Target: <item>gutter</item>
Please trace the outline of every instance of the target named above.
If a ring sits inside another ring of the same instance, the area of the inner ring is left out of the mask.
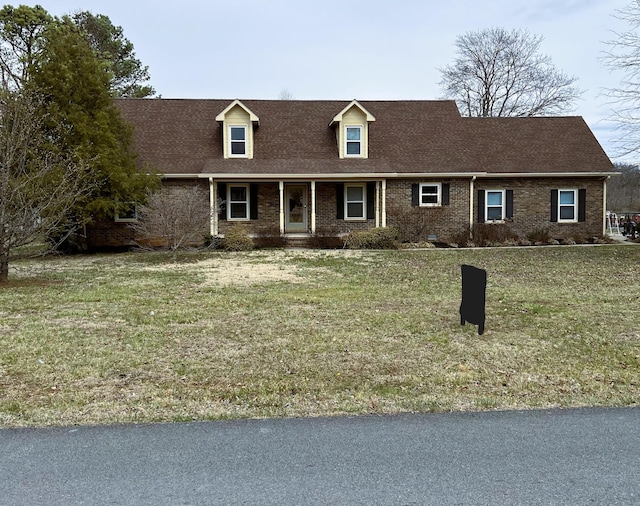
[[[533,172],[529,173],[504,173],[470,172],[428,173],[424,172],[416,173],[403,173],[399,172],[381,173],[370,172],[366,173],[341,173],[321,174],[317,173],[285,174],[279,174],[207,173],[187,173],[183,174],[173,173],[160,174],[162,179],[208,179],[237,181],[242,180],[278,181],[285,180],[294,181],[311,179],[316,180],[336,181],[353,180],[370,180],[427,178],[431,179],[456,178],[470,179],[474,181],[478,178],[489,178],[493,179],[502,178],[589,178],[598,177],[607,178],[614,175],[619,175],[619,172],[572,172],[550,173]]]

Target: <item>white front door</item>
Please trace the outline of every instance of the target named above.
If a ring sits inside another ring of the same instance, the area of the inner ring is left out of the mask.
[[[285,196],[284,200],[286,221],[285,222],[285,232],[308,232],[307,202],[308,196],[307,185],[303,184],[287,184],[285,187]]]

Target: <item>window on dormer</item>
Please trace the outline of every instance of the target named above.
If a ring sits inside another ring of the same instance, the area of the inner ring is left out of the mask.
[[[362,126],[346,126],[346,149],[345,151],[347,156],[362,156]]]
[[[230,156],[241,157],[245,157],[247,154],[247,146],[246,148],[247,137],[246,132],[247,134],[246,126],[230,126]]]

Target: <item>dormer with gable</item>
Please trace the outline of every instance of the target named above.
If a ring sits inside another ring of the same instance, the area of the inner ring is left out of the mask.
[[[369,136],[369,123],[375,121],[375,117],[360,104],[357,100],[354,100],[349,104],[333,118],[329,125],[335,128],[340,158],[368,158]]]
[[[236,99],[219,114],[215,118],[220,124],[222,128],[223,148],[224,158],[253,158],[254,148],[254,131],[259,125],[259,118],[247,107],[239,100]]]

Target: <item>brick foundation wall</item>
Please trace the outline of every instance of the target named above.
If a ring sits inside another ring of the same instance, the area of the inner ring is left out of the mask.
[[[122,223],[104,220],[94,222],[86,226],[86,240],[88,249],[92,251],[127,248],[132,247],[136,245],[134,234],[128,223]]]

